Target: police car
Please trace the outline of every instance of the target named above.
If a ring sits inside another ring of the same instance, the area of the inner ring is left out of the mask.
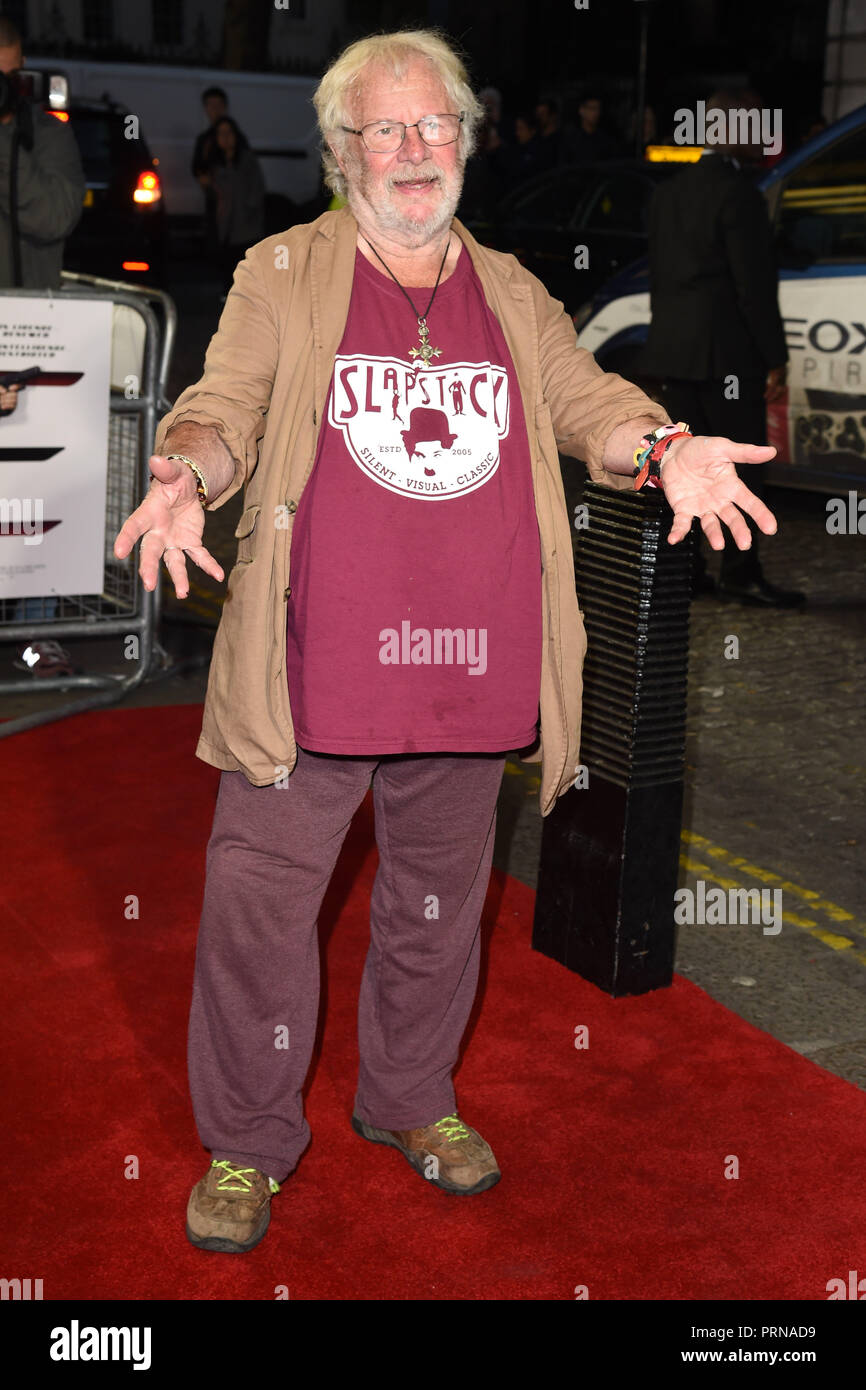
[[[777,164],[759,180],[775,231],[779,274],[779,301],[789,352],[787,396],[768,408],[768,440],[778,451],[767,471],[769,482],[833,492],[844,486],[866,486],[866,106],[860,106]],[[651,317],[647,261],[638,261],[609,282],[575,316],[579,345],[591,351],[602,367],[640,381],[639,356]]]

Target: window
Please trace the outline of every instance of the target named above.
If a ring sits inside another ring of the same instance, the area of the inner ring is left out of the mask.
[[[107,114],[78,110],[73,113],[71,126],[79,147],[85,177],[88,183],[106,185],[111,181],[113,167],[111,155],[111,119]]]
[[[84,40],[88,42],[107,41],[113,39],[113,13],[112,0],[82,0],[82,28]]]
[[[781,262],[796,263],[797,256],[806,263],[820,262],[837,263],[866,262],[866,128],[862,127],[833,144],[791,175],[782,191],[777,218],[777,235]]]
[[[585,230],[613,232],[646,236],[648,207],[653,185],[642,177],[629,173],[615,173],[604,180],[581,223]]]
[[[168,46],[182,45],[184,35],[184,17],[183,0],[152,0],[152,15],[153,41],[155,45]]]
[[[557,171],[527,185],[526,190],[517,190],[503,207],[504,216],[508,221],[539,228],[554,229],[564,229],[571,224],[575,211],[587,189],[594,184],[598,177],[592,170],[568,169]]]

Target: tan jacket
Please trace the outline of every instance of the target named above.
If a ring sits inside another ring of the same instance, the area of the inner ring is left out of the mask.
[[[245,484],[245,509],[235,533],[240,544],[214,646],[198,756],[221,769],[241,770],[253,785],[270,785],[295,767],[297,755],[285,673],[287,600],[293,518],[313,466],[334,362],[348,314],[356,252],[357,224],[348,207],[258,242],[239,265],[199,381],[185,390],[158,427],[153,452],[162,453],[167,429],[181,421],[216,426],[236,462],[233,482],[208,508],[218,507]],[[589,353],[577,347],[572,318],[513,257],[482,247],[456,218],[452,227],[466,247],[514,360],[526,420],[543,567],[543,648],[540,696],[540,739],[522,760],[541,763],[540,809],[545,817],[574,780],[578,763],[585,629],[575,590],[571,521],[566,506],[557,450],[585,461],[593,480],[631,488],[631,478],[607,473],[601,462],[606,439],[619,424],[642,415],[667,424],[665,410],[617,375],[604,373]]]

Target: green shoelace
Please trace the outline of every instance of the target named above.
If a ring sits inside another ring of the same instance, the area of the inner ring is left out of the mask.
[[[437,1122],[434,1127],[443,1134],[449,1142],[453,1142],[464,1139],[469,1138],[471,1133],[455,1113]]]
[[[217,1183],[217,1190],[221,1192],[232,1191],[252,1191],[252,1181],[248,1174],[254,1174],[258,1171],[253,1168],[244,1168],[231,1164],[228,1160],[213,1161],[211,1167],[225,1170]],[[271,1193],[279,1192],[280,1186],[269,1176],[268,1180]]]

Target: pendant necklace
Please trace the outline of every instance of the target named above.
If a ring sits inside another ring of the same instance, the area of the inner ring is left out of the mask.
[[[441,349],[432,347],[429,342],[429,332],[425,318],[432,305],[438,288],[450,245],[450,233],[432,294],[423,315],[419,315],[417,309],[408,293],[367,238],[361,233],[364,240],[377,257],[408,301],[417,320],[420,347],[409,348],[409,358],[421,360],[413,362],[415,366],[429,366],[432,358],[441,356]]]

